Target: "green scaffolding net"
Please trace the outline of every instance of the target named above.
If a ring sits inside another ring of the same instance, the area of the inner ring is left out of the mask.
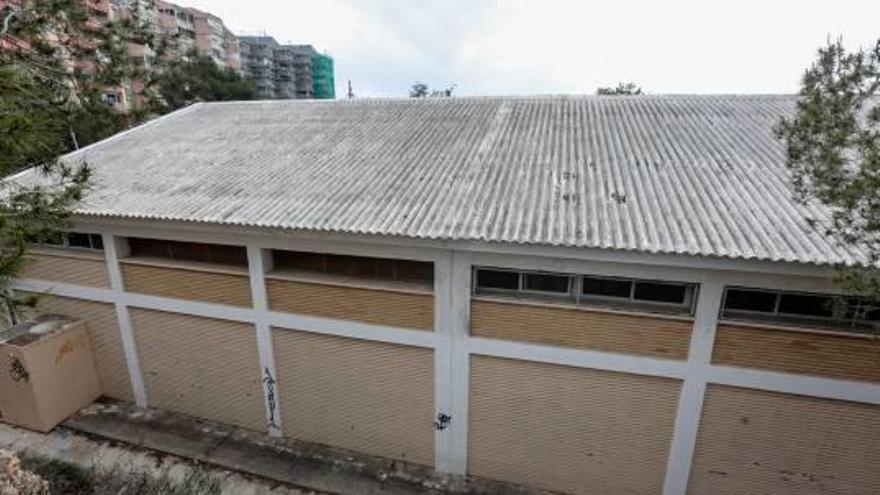
[[[317,53],[312,56],[313,69],[314,99],[335,99],[334,63],[331,56]]]

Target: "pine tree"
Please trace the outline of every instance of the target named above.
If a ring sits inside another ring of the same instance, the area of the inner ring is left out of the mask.
[[[114,133],[130,124],[133,116],[117,112],[104,101],[107,88],[118,86],[128,74],[128,58],[125,44],[131,31],[128,26],[96,17],[85,2],[77,0],[35,0],[24,3],[20,9],[3,11],[0,35],[0,136],[0,174],[2,178],[0,201],[0,296],[8,307],[21,303],[8,289],[26,262],[26,254],[31,243],[48,240],[70,224],[73,209],[89,188],[91,172],[86,163],[64,163],[58,159],[60,155]],[[33,166],[39,170],[40,180],[23,184],[10,176]]]
[[[821,48],[813,65],[805,72],[794,117],[782,119],[774,130],[786,146],[786,160],[797,199],[803,202],[817,201],[831,209],[830,221],[808,220],[821,231],[838,239],[841,244],[856,247],[868,255],[863,265],[852,267],[839,267],[840,281],[843,287],[854,293],[880,300],[880,185],[880,53],[880,40],[872,50],[847,51],[838,39]]]

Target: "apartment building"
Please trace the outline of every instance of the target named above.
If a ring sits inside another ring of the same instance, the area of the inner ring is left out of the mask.
[[[697,96],[468,98],[208,103],[194,105],[64,157],[68,163],[89,162],[97,184],[76,212],[76,224],[57,245],[38,248],[16,290],[46,294],[42,308],[81,317],[89,323],[105,395],[281,436],[436,468],[439,472],[500,480],[563,493],[838,495],[880,493],[880,342],[876,333],[880,312],[866,301],[848,297],[847,311],[833,311],[835,266],[866,262],[866,253],[841,245],[811,224],[829,219],[827,209],[794,201],[787,181],[784,148],[771,132],[775,121],[795,108],[794,96]],[[13,179],[21,183],[40,179],[33,171]]]
[[[195,45],[198,53],[211,57],[218,65],[228,67],[236,71],[240,70],[239,42],[236,36],[227,28],[219,17],[193,8],[186,9],[192,14],[193,23],[195,34]]]
[[[134,19],[154,34],[163,38],[168,45],[163,57],[165,62],[186,58],[192,52],[211,57],[219,65],[238,71],[240,67],[238,40],[218,16],[192,8],[184,7],[160,0],[115,0],[113,4],[113,19]],[[156,63],[156,48],[145,44],[129,43],[129,53],[133,66],[149,71]],[[144,103],[143,82],[136,77],[125,84],[125,94],[121,107],[127,109],[129,105],[138,106]]]
[[[333,99],[335,95],[333,59],[328,55],[319,53],[312,45],[280,45],[274,38],[267,36],[239,36],[239,43],[241,48],[242,72],[254,82],[259,97],[265,99]]]
[[[159,15],[159,19],[162,29],[166,34],[166,39],[168,43],[167,55],[170,59],[174,59],[184,57],[191,52],[196,49],[196,34],[193,14],[187,9],[171,3],[161,1],[157,1],[156,4]]]

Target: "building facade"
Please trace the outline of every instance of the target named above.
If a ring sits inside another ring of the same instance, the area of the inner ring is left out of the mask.
[[[240,71],[240,63],[238,41],[234,34],[224,25],[222,19],[209,13],[159,0],[115,0],[112,4],[112,19],[134,19],[156,38],[160,38],[165,45],[163,60],[157,61],[156,47],[140,43],[129,43],[129,54],[133,67],[147,71],[155,70],[157,62],[169,63],[178,60],[185,60],[193,53],[209,57],[220,66]],[[116,100],[122,110],[143,105],[145,101],[143,79],[136,77],[125,82],[123,98]]]
[[[238,38],[241,49],[241,65],[243,73],[254,82],[259,97],[263,99],[335,99],[335,88],[333,60],[329,55],[319,53],[310,45],[280,45],[274,38],[267,36],[242,36]]]
[[[43,309],[83,317],[89,324],[105,395],[261,431],[426,466],[448,474],[479,476],[563,493],[764,494],[784,495],[876,493],[880,490],[880,346],[877,308],[851,297],[848,312],[832,312],[834,265],[861,263],[865,255],[807,228],[806,216],[821,220],[827,212],[789,199],[783,148],[771,135],[774,120],[793,111],[794,98],[766,96],[646,96],[637,98],[565,97],[219,103],[195,105],[72,154],[67,161],[88,160],[100,182],[77,215],[76,227],[56,245],[38,248],[17,290],[46,295]],[[190,129],[214,143],[193,152]],[[38,180],[25,173],[15,181]]]

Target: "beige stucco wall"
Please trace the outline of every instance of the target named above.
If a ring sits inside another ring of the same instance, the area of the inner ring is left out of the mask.
[[[689,495],[855,495],[880,493],[880,406],[766,392],[710,384],[707,392],[690,481]]]
[[[109,282],[105,258],[102,252],[65,252],[59,249],[38,249],[28,254],[25,268],[21,274],[21,278],[42,280],[94,287],[109,287]]]
[[[675,359],[686,359],[693,322],[688,320],[590,310],[583,308],[523,303],[524,302],[474,299],[471,312],[471,335],[497,339],[522,341],[546,345],[564,346]]]
[[[37,309],[37,313],[56,313],[83,319],[87,324],[92,351],[103,395],[114,398],[127,401],[133,400],[129,375],[124,354],[116,312],[113,304],[88,301],[72,298],[48,295],[41,295]]]
[[[578,494],[656,494],[661,493],[679,395],[680,381],[496,358],[475,356],[472,360],[468,452],[468,471],[472,474],[546,489]]]
[[[434,304],[433,295],[409,292],[364,288],[276,279],[268,279],[267,284],[269,303],[271,310],[300,314],[412,329],[425,330],[432,330],[434,326]]]
[[[277,328],[272,330],[278,385],[283,415],[283,429],[286,436],[429,466],[434,464],[433,399],[433,352],[427,349],[323,335]]]
[[[175,267],[152,266],[122,262],[122,272],[126,291],[172,298],[244,307],[251,307],[251,292],[248,274],[220,273]]]
[[[854,335],[836,335],[802,332],[750,326],[728,325],[721,324],[718,328],[713,358],[713,364],[743,367],[844,379],[880,382],[880,338]]]
[[[149,405],[198,417],[241,426],[260,431],[265,430],[266,420],[254,326],[247,324],[143,309],[131,308],[130,313],[144,380],[146,386]]]

